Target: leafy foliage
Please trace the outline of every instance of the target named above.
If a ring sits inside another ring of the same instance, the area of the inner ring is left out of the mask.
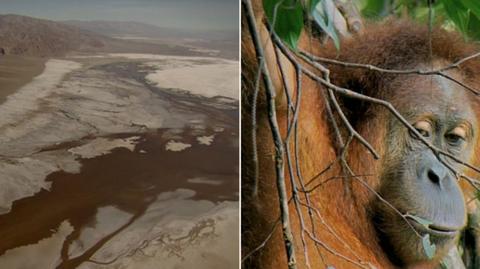
[[[323,0],[314,7],[311,11],[313,17],[315,21],[318,25],[327,35],[329,37],[333,40],[335,46],[338,50],[340,46],[340,39],[335,28],[334,23],[334,14],[331,12],[329,12],[328,5],[333,5],[332,0]]]
[[[405,217],[410,218],[414,220],[426,228],[427,228],[433,223],[430,221],[417,216],[409,214],[406,214]]]
[[[303,7],[300,1],[294,0],[264,0],[263,3],[265,12],[270,23],[277,35],[292,48],[296,48],[297,43],[303,28]]]
[[[433,18],[433,23],[440,25],[448,29],[455,28],[461,32],[467,39],[480,40],[480,1],[470,0],[423,0],[419,1],[403,0],[361,0],[360,7],[362,14],[367,18],[376,20],[391,15],[401,17],[408,16],[416,20],[423,22],[428,22],[430,8],[431,9]]]
[[[425,234],[422,238],[422,245],[425,252],[425,253],[429,259],[431,259],[435,256],[436,248],[435,244],[431,243],[429,234]]]
[[[304,14],[308,17],[312,17],[319,26],[327,35],[333,39],[337,49],[339,46],[339,38],[334,27],[333,20],[333,15],[326,11],[325,5],[329,2],[333,4],[332,0],[312,0],[308,1],[294,0],[264,0],[263,4],[266,15],[275,32],[286,44],[295,49],[304,25]]]
[[[368,19],[378,20],[388,16],[406,17],[407,16],[424,23],[428,23],[431,15],[432,21],[430,22],[452,30],[456,29],[462,33],[468,39],[480,41],[480,1],[474,0],[420,0],[416,1],[408,0],[358,0],[356,2],[364,17]],[[332,5],[334,0],[263,0],[263,4],[266,15],[276,34],[291,48],[296,49],[299,38],[304,27],[304,18],[311,18],[326,35],[333,40],[333,41],[338,50],[340,46],[340,38],[333,22],[334,15],[332,9],[326,6]]]
[[[365,3],[363,4],[362,13],[366,18],[376,18],[383,17],[387,15],[388,15],[388,7],[389,1],[364,1]]]
[[[432,259],[435,255],[436,249],[436,245],[430,241],[430,236],[429,234],[425,234],[422,238],[422,246],[424,251],[428,258]],[[410,214],[406,214],[405,216],[406,218],[410,218],[414,220],[418,223],[427,228],[432,224],[432,222],[423,218]]]

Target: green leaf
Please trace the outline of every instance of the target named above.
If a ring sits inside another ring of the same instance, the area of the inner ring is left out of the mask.
[[[435,256],[436,248],[435,244],[431,243],[429,234],[425,234],[422,238],[422,245],[425,252],[425,253],[429,259],[431,259]]]
[[[405,217],[410,218],[414,220],[426,228],[430,227],[428,226],[434,223],[430,221],[414,215],[408,214],[406,214]]]
[[[467,33],[469,37],[474,39],[475,40],[480,40],[480,19],[472,13],[470,13],[470,17],[469,20]]]
[[[312,12],[313,17],[315,21],[322,30],[332,39],[337,50],[339,50],[340,46],[340,39],[335,28],[334,21],[334,14],[330,14],[330,12],[325,12],[329,9],[326,8],[327,3],[328,2],[324,0],[321,4],[317,5],[315,9]]]
[[[429,8],[427,7],[419,7],[415,9],[414,9],[412,13],[412,17],[417,20],[424,22],[428,22],[429,10]]]
[[[461,0],[460,2],[474,14],[475,14],[476,17],[480,18],[480,1],[474,0]]]
[[[480,191],[477,191],[475,194],[476,200],[477,198],[480,202]]]
[[[270,24],[271,24],[275,32],[286,44],[292,48],[296,48],[299,37],[303,28],[303,8],[300,0],[264,0],[263,3],[264,9]]]
[[[464,6],[457,0],[442,0],[443,5],[447,15],[454,23],[459,29],[462,33],[466,34],[467,33],[469,17],[469,10]]]
[[[309,3],[309,12],[312,12],[318,4],[321,1],[319,0],[310,0]]]
[[[361,11],[362,15],[368,18],[378,19],[379,18],[386,16],[385,12],[387,8],[386,7],[387,1],[381,0],[367,0],[365,5],[364,7]]]

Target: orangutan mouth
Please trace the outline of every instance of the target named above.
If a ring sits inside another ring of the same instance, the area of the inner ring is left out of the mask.
[[[435,223],[430,224],[426,226],[426,225],[420,223],[416,220],[412,218],[407,217],[407,220],[418,232],[423,233],[427,233],[433,236],[437,237],[448,238],[452,238],[458,235],[458,234],[463,227],[453,227]]]

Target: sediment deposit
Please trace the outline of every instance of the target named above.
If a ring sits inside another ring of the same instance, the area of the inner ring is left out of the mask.
[[[208,268],[236,267],[238,250],[238,138],[238,63],[222,59],[209,58],[141,55],[97,55],[48,60],[42,73],[7,98],[0,106],[0,185],[0,268],[28,268],[32,260],[46,268],[150,268],[159,262],[169,268],[189,268],[193,265],[204,265]],[[230,74],[221,78],[213,74],[221,69]],[[181,74],[189,78],[174,84],[175,79],[181,80]],[[190,145],[179,150],[179,144]],[[202,77],[192,78],[199,71]]]

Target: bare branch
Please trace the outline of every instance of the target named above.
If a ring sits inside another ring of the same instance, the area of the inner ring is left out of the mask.
[[[364,64],[345,62],[313,55],[301,50],[299,54],[309,59],[310,61],[338,65],[351,68],[360,68],[384,73],[395,74],[406,74],[429,75],[438,75],[443,77],[461,86],[476,95],[480,95],[479,91],[459,81],[444,73],[446,71],[451,69],[456,68],[461,64],[467,61],[475,58],[480,56],[480,52],[474,54],[460,60],[454,63],[438,69],[433,70],[411,69],[400,70],[398,69],[387,69],[368,64]]]
[[[295,254],[292,231],[291,232],[287,195],[284,174],[284,165],[283,158],[284,152],[282,140],[277,121],[275,102],[275,89],[271,80],[268,69],[265,62],[261,60],[265,57],[262,45],[259,36],[259,32],[254,18],[254,14],[251,2],[250,0],[242,0],[242,3],[245,8],[245,11],[247,15],[248,25],[250,31],[259,61],[263,63],[261,66],[262,74],[266,90],[266,95],[268,106],[268,114],[269,122],[275,146],[275,162],[277,181],[277,188],[279,199],[283,234],[289,269],[293,269],[297,268],[296,263]]]
[[[480,52],[478,52],[449,65],[436,69],[432,70],[412,69],[387,69],[368,64],[353,63],[341,61],[323,57],[313,55],[307,52],[300,50],[300,54],[301,54],[309,58],[313,61],[331,64],[354,68],[361,68],[384,73],[399,74],[407,74],[430,75],[435,75],[445,71],[459,67],[461,64],[478,57],[480,57]]]
[[[276,92],[270,76],[255,20],[250,0],[242,0],[249,28],[258,58],[259,68],[255,85],[257,92],[261,76],[265,85],[268,114],[268,120],[275,147],[275,160],[276,184],[280,205],[280,216],[265,239],[254,249],[242,258],[242,263],[254,253],[262,249],[271,238],[277,224],[282,223],[283,238],[287,256],[289,268],[296,268],[294,239],[290,225],[289,206],[292,201],[300,226],[300,238],[306,267],[310,269],[308,245],[305,234],[315,243],[319,255],[323,258],[319,246],[335,256],[362,268],[368,268],[371,264],[361,261],[357,254],[334,230],[323,218],[319,210],[314,207],[310,199],[311,193],[319,187],[333,179],[356,179],[379,200],[390,208],[404,220],[417,236],[422,237],[408,220],[410,212],[401,212],[379,194],[364,178],[372,175],[355,175],[347,161],[348,148],[354,138],[369,151],[376,160],[380,157],[371,144],[354,128],[345,114],[337,98],[339,94],[343,96],[353,98],[384,107],[409,130],[413,137],[421,141],[458,178],[466,179],[475,189],[480,190],[480,183],[476,180],[458,172],[443,156],[480,174],[480,169],[435,146],[421,135],[396,109],[391,103],[384,100],[372,97],[332,84],[330,80],[330,70],[322,64],[329,64],[338,65],[350,68],[361,68],[389,74],[402,74],[435,75],[441,76],[459,85],[476,95],[480,95],[479,91],[452,77],[444,72],[458,67],[465,62],[480,56],[480,52],[471,55],[449,65],[436,69],[425,70],[417,69],[400,70],[383,68],[372,65],[346,62],[315,56],[303,51],[295,52],[283,44],[270,26],[266,23],[273,45],[287,101],[286,122],[286,136],[282,139],[277,120],[275,101]],[[297,137],[302,94],[302,82],[304,75],[325,88],[321,93],[325,103],[325,109],[338,141],[337,157],[320,172],[304,184],[302,175]],[[315,224],[318,219],[334,237],[345,245],[348,249],[355,256],[356,260],[340,253],[317,238]],[[290,89],[281,60],[283,54],[294,67],[296,72],[296,90]],[[316,179],[331,169],[338,162],[344,172],[344,176],[332,176],[308,188]],[[345,143],[337,123],[337,119],[345,127],[348,137]],[[287,193],[285,174],[288,170],[291,187],[291,193]],[[307,225],[304,216],[304,209],[308,210],[311,229]],[[291,153],[292,144],[295,150],[294,157]],[[285,172],[284,157],[288,165]],[[296,97],[289,95],[296,91]],[[290,141],[293,133],[295,141]],[[290,194],[291,198],[287,199]]]
[[[479,173],[480,173],[480,168],[474,166],[458,158],[450,153],[443,150],[433,145],[427,140],[405,119],[395,108],[392,104],[386,101],[380,99],[367,96],[353,91],[345,88],[339,87],[320,77],[315,74],[311,71],[303,67],[302,70],[307,76],[325,86],[329,89],[333,90],[347,97],[354,98],[372,103],[383,106],[389,110],[408,130],[414,134],[416,138],[423,142],[428,148],[432,150],[439,160],[443,162],[440,158],[441,155],[445,156],[464,166],[465,166]],[[470,178],[469,180],[478,184],[477,181]],[[458,176],[459,173],[452,169],[454,173]],[[280,40],[276,39],[277,43]]]
[[[272,226],[271,230],[267,235],[265,239],[255,248],[246,254],[242,257],[241,262],[243,263],[255,253],[262,249],[267,243],[270,240],[274,233],[277,226],[277,225],[281,223],[280,218],[277,218],[277,219],[273,225]]]

